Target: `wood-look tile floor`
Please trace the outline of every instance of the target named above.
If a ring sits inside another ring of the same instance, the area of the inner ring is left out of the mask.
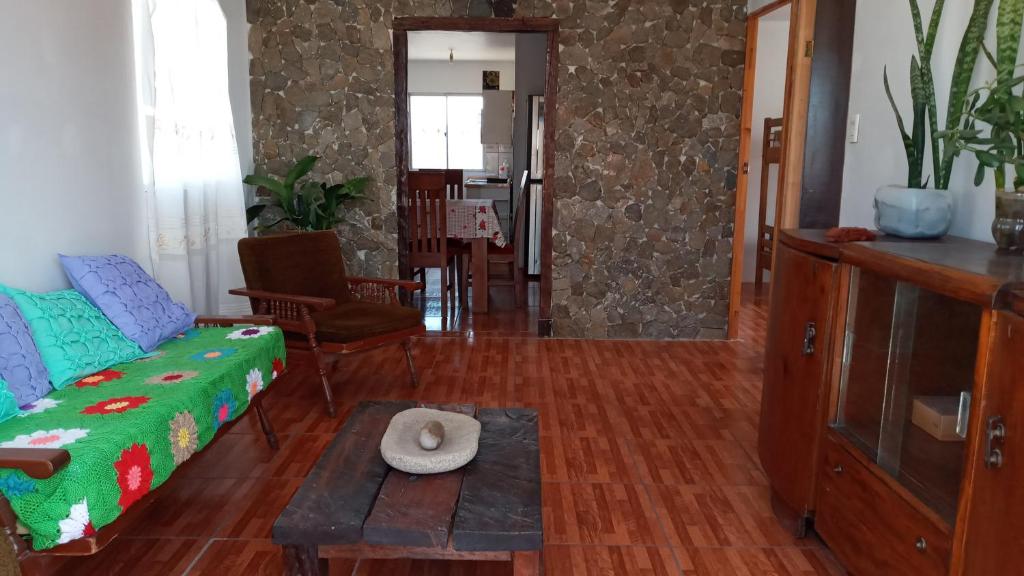
[[[423,379],[420,389],[409,389],[400,348],[386,349],[341,360],[335,381],[340,417],[326,418],[317,386],[307,378],[305,359],[293,355],[290,379],[276,383],[265,403],[282,441],[279,451],[269,450],[251,415],[172,477],[136,525],[95,556],[47,562],[46,570],[57,574],[147,574],[278,575],[283,570],[280,550],[269,541],[272,523],[355,404],[364,399],[413,399],[431,402],[472,402],[485,406],[529,405],[540,410],[546,573],[556,576],[768,575],[843,574],[830,553],[816,539],[795,540],[772,517],[765,477],[756,459],[756,437],[766,313],[763,303],[743,307],[740,340],[729,342],[579,341],[476,334],[472,337],[427,337],[416,342],[414,354]],[[406,561],[332,562],[333,575],[511,575],[510,564]]]

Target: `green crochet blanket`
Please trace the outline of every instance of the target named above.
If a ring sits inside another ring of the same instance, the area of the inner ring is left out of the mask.
[[[79,381],[24,408],[22,414],[0,424],[0,447],[60,447],[70,452],[71,463],[48,480],[36,480],[17,470],[0,469],[0,490],[10,502],[22,526],[28,530],[33,548],[40,550],[89,535],[121,516],[131,505],[167,480],[173,470],[210,442],[220,426],[244,413],[253,395],[267,386],[284,369],[285,349],[281,330],[271,327],[194,328],[159,347],[153,354],[133,362],[117,365]]]

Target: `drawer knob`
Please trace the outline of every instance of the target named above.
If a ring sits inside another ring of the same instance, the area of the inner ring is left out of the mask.
[[[842,474],[844,471],[844,467],[840,464],[834,465],[833,472],[837,474]]]
[[[924,537],[920,537],[916,540],[915,547],[919,552],[925,552],[927,549],[927,542]]]

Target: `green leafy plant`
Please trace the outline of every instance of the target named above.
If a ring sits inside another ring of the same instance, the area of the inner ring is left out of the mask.
[[[319,160],[319,156],[309,155],[298,161],[281,181],[267,176],[251,174],[245,177],[243,183],[260,187],[270,192],[271,198],[268,202],[253,205],[247,209],[247,220],[251,223],[259,218],[268,207],[279,207],[285,216],[269,224],[259,227],[262,229],[271,228],[283,222],[289,222],[301,230],[313,231],[334,229],[341,219],[340,211],[343,202],[364,197],[364,192],[371,179],[365,176],[354,178],[340,184],[331,185],[309,178],[300,183],[309,173]]]
[[[911,131],[907,132],[906,123],[894,99],[886,69],[883,69],[883,83],[886,95],[894,112],[908,162],[907,188],[923,188],[928,186],[932,179],[924,176],[924,164],[926,141],[930,139],[934,185],[938,189],[947,189],[954,159],[943,151],[943,139],[939,130],[939,121],[931,63],[936,38],[945,2],[936,0],[926,32],[917,0],[908,0],[914,25],[918,53],[911,58],[910,75],[910,88],[912,104]],[[970,80],[980,51],[989,13],[994,0],[975,0],[969,22],[959,47],[949,91],[949,102],[945,125],[947,131],[961,126]]]
[[[1024,0],[1000,0],[996,26],[997,48],[995,57],[982,46],[986,59],[996,71],[996,79],[966,93],[962,107],[962,124],[939,134],[947,143],[945,155],[949,163],[962,152],[969,152],[977,158],[978,164],[974,181],[975,185],[981,185],[987,170],[993,170],[997,192],[1006,190],[1007,166],[1013,169],[1013,189],[1024,189],[1024,100],[1018,87],[1024,84],[1024,76],[1017,74],[1017,58],[1021,37],[1021,28],[1024,23]]]

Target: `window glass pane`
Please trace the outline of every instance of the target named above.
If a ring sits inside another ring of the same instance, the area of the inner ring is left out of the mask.
[[[483,169],[483,147],[481,143],[481,122],[483,102],[482,96],[449,96],[447,100],[448,136],[448,168],[476,170]]]
[[[442,169],[447,168],[445,127],[446,117],[445,96],[427,96],[415,95],[410,97],[411,160],[413,169]]]

